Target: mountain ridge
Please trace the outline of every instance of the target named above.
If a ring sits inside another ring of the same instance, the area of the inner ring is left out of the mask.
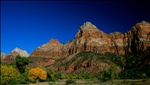
[[[108,34],[107,34],[100,30],[94,25],[90,22],[86,22],[81,26],[76,34],[74,39],[64,44],[62,44],[57,40],[52,43],[48,43],[44,44],[45,47],[41,47],[44,45],[41,46],[39,47],[31,53],[30,57],[39,57],[52,58],[57,59],[65,57],[72,54],[77,53],[81,51],[92,51],[98,53],[102,53],[109,52],[121,54],[132,53],[137,53],[137,52],[145,50],[150,45],[149,40],[150,42],[150,23],[146,21],[142,21],[134,25],[130,30],[125,33],[116,32]]]
[[[79,30],[75,36],[75,38],[68,42],[64,44],[62,44],[56,39],[52,39],[45,44],[42,45],[35,49],[28,58],[30,62],[28,67],[34,67],[38,66],[47,67],[55,71],[57,71],[63,73],[86,73],[88,74],[93,73],[97,74],[101,72],[110,71],[108,70],[113,70],[117,73],[126,74],[130,76],[131,75],[135,75],[131,73],[137,73],[141,72],[146,75],[149,76],[150,68],[150,57],[149,59],[150,53],[150,23],[145,21],[142,21],[142,22],[135,24],[130,30],[125,33],[116,32],[108,34],[105,33],[97,28],[96,26],[89,22],[84,23],[79,29]],[[4,60],[4,62],[9,64],[15,62],[15,57],[20,54],[16,51],[12,51]],[[137,75],[136,74],[135,78],[139,76]]]
[[[17,51],[15,52],[18,52],[20,56],[27,57],[29,57],[29,55],[26,50],[23,50],[17,47],[12,51],[11,52]]]
[[[17,47],[13,50],[9,53],[10,54],[4,55],[2,53],[0,54],[4,56],[1,56],[1,61],[9,64],[10,63],[14,63],[15,61],[16,56],[20,55],[22,57],[29,57],[29,55],[26,50],[23,50]]]

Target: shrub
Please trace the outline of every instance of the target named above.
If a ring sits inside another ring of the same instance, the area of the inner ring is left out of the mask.
[[[20,81],[20,74],[18,70],[11,66],[1,65],[1,84],[4,85],[11,84],[15,84]]]
[[[61,74],[57,73],[56,73],[52,70],[48,68],[46,68],[47,74],[47,81],[55,81],[61,78]]]
[[[28,78],[30,82],[35,82],[39,80],[42,81],[46,80],[47,76],[47,75],[46,71],[41,68],[37,67],[38,68],[33,68],[29,70],[28,74]]]
[[[21,73],[20,78],[20,79],[19,83],[24,84],[28,84],[29,83],[28,76],[28,71],[27,70],[23,73]]]
[[[57,78],[58,79],[62,79],[62,74],[58,72],[55,74],[56,79]]]
[[[117,68],[115,64],[112,64],[110,68],[105,68],[104,66],[103,70],[104,71],[102,71],[98,74],[97,78],[103,81],[107,81],[111,79],[111,80],[115,79],[119,79],[118,73],[117,72]]]

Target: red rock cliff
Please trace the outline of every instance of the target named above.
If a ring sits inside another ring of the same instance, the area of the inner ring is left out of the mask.
[[[34,50],[30,56],[31,57],[41,57],[57,59],[64,57],[65,57],[72,54],[77,53],[84,50],[85,51],[93,51],[97,53],[102,53],[109,52],[121,54],[130,53],[134,53],[145,50],[146,48],[150,46],[150,23],[145,21],[141,21],[143,22],[138,23],[134,26],[127,32],[123,34],[119,32],[118,32],[107,34],[97,28],[96,26],[89,22],[84,23],[80,28],[76,35],[74,40],[72,40],[64,45],[60,44],[58,40],[53,40],[55,39],[50,40],[50,42],[39,47],[35,50]]]

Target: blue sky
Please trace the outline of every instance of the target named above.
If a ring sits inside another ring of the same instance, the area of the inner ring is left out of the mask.
[[[95,25],[101,30],[108,34],[112,32],[114,32],[118,31],[123,33],[129,30],[134,25],[138,22],[142,21],[143,20],[150,21],[150,6],[148,2],[142,2],[136,1],[138,2],[120,1],[86,1],[88,2],[82,1],[29,1],[2,1],[1,4],[1,52],[5,52],[8,54],[16,47],[26,50],[29,54],[39,46],[48,42],[51,38],[57,39],[62,43],[66,43],[74,38],[79,28],[84,22],[89,21]]]

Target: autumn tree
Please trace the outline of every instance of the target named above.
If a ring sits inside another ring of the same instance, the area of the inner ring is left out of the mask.
[[[1,75],[0,73],[1,79],[1,85],[6,85],[11,84],[9,85],[16,84],[20,81],[20,72],[15,68],[13,66],[1,65]]]
[[[33,68],[29,70],[28,74],[28,78],[30,82],[36,82],[37,80],[42,81],[46,80],[47,76],[47,75],[46,71],[41,68],[37,67],[35,68]]]

